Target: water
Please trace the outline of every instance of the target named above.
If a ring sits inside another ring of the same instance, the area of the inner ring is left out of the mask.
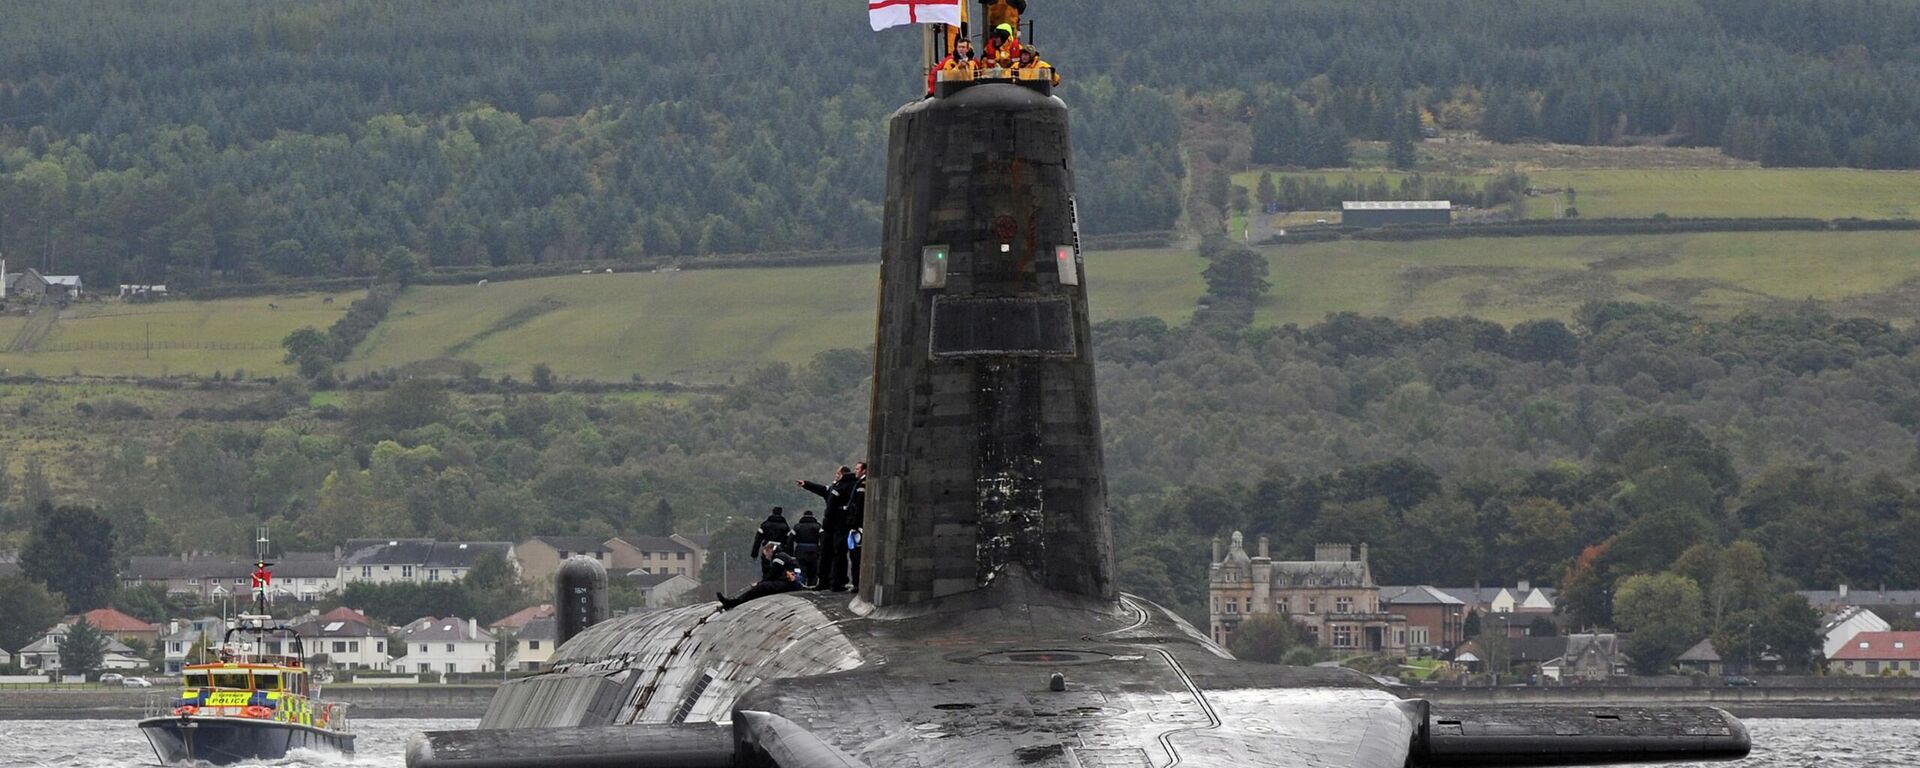
[[[1822,720],[1754,719],[1746,721],[1756,744],[1755,754],[1746,760],[1722,765],[1746,768],[1888,768],[1899,766],[1920,766],[1920,720]],[[126,768],[157,765],[152,752],[129,720],[65,720],[61,721],[0,721],[0,768]],[[404,764],[403,749],[411,735],[420,731],[471,728],[475,721],[455,719],[358,719],[357,754],[350,758],[333,754],[297,753],[286,760],[262,764],[283,768],[396,768]]]
[[[0,768],[123,768],[159,766],[155,754],[131,720],[0,720]],[[412,735],[425,730],[471,729],[478,721],[470,719],[357,719],[352,723],[356,737],[356,753],[350,757],[336,753],[296,751],[283,760],[244,764],[280,768],[397,768],[404,765],[404,747]]]

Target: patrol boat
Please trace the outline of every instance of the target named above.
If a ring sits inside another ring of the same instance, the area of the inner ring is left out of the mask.
[[[265,615],[266,597],[272,582],[268,564],[262,556],[253,579],[257,614],[241,614],[224,635],[216,662],[187,665],[183,668],[184,690],[171,704],[171,712],[152,712],[138,724],[162,763],[198,761],[222,766],[248,760],[279,759],[295,749],[324,750],[352,754],[355,740],[345,716],[345,705],[317,701],[318,685],[305,665],[305,647],[297,631]]]

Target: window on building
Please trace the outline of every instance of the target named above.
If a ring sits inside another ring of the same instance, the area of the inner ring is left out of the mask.
[[[1879,673],[1879,661],[1867,661],[1865,664],[1865,673],[1871,675]]]
[[[677,554],[676,559],[683,561],[687,559],[687,553],[681,552]]]
[[[449,662],[445,665],[446,667],[446,672],[451,673],[456,673],[456,668],[454,663]]]
[[[361,578],[372,578],[372,570],[371,566],[363,566],[361,570]]]
[[[422,653],[427,653],[429,649],[429,645],[424,643],[420,645],[419,651]]]
[[[413,566],[409,565],[402,567],[402,578],[412,578],[413,574]]]
[[[385,652],[385,645],[384,641],[376,641],[376,652],[383,653]]]
[[[391,565],[383,565],[381,571],[386,572],[391,570]]]
[[[348,646],[348,651],[351,652],[356,653],[360,650],[358,641],[349,641]]]
[[[345,641],[334,641],[332,645],[333,646],[332,651],[335,653],[345,653],[347,649],[347,645]]]
[[[559,559],[564,560],[570,556],[569,552],[565,550],[560,550],[558,554]]]
[[[1353,628],[1349,625],[1334,625],[1333,630],[1333,647],[1340,648],[1345,648],[1352,647],[1354,639],[1353,632]]]
[[[1282,615],[1286,615],[1290,613],[1290,608],[1289,603],[1285,598],[1277,600],[1275,606],[1275,612]]]
[[[1414,645],[1426,645],[1430,644],[1429,628],[1423,627],[1415,627],[1408,630],[1407,641]]]
[[[436,582],[440,580],[440,569],[429,569],[428,574],[428,581],[432,582]]]
[[[196,586],[199,585],[200,581],[198,577],[193,577],[188,579],[188,584]]]
[[[537,640],[529,640],[529,650],[539,650],[541,641]]]
[[[1851,661],[1845,661],[1843,663],[1846,670],[1850,672],[1854,670],[1854,663]]]
[[[247,578],[233,578],[233,584],[238,585],[244,585],[248,583]]]
[[[653,553],[649,552],[643,552],[642,554],[643,560],[649,560],[653,559]]]
[[[1397,630],[1396,632],[1397,644],[1404,647],[1407,643],[1407,632],[1404,630]]]
[[[687,568],[682,567],[676,569],[676,572],[681,575],[687,575]]]
[[[1318,607],[1317,598],[1313,597],[1307,597],[1307,614],[1319,614]]]
[[[1239,612],[1237,600],[1230,598],[1226,604],[1226,612],[1230,614],[1236,614]]]
[[[446,646],[446,652],[451,653],[455,651],[455,645],[452,643],[448,643]]]
[[[1343,614],[1352,612],[1353,600],[1351,597],[1336,597],[1335,612]]]

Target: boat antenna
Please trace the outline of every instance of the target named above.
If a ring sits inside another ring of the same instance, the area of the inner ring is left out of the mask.
[[[256,542],[256,569],[252,575],[252,585],[254,593],[256,613],[265,616],[268,612],[269,592],[271,587],[272,575],[269,567],[274,564],[267,560],[270,543],[267,526],[261,526],[257,529]]]

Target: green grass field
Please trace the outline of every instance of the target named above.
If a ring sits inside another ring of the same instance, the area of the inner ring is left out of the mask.
[[[1351,311],[1413,319],[1434,316],[1471,315],[1505,323],[1543,317],[1567,318],[1585,301],[1610,299],[1665,302],[1707,315],[1721,316],[1774,303],[1812,299],[1833,303],[1836,309],[1900,320],[1914,319],[1913,299],[1920,296],[1920,232],[1809,233],[1789,232],[1606,237],[1489,238],[1402,243],[1350,241],[1267,249],[1274,289],[1257,314],[1257,322],[1311,324],[1334,312]]]
[[[422,361],[453,359],[478,363],[488,375],[510,374],[524,379],[534,364],[546,362],[561,376],[620,381],[636,375],[652,380],[717,382],[767,360],[802,364],[823,349],[871,345],[877,285],[877,266],[850,265],[808,268],[704,270],[663,273],[577,275],[475,286],[435,286],[410,289],[348,364],[349,371],[394,367]],[[1087,254],[1094,318],[1155,316],[1183,323],[1203,289],[1197,256],[1179,251],[1118,251]]]
[[[1583,218],[1643,218],[1662,213],[1675,217],[1807,217],[1827,219],[1854,217],[1875,219],[1920,217],[1920,172],[1841,169],[1698,168],[1694,169],[1648,169],[1528,170],[1531,185],[1541,189],[1575,189],[1575,205]],[[1335,183],[1349,176],[1366,183],[1382,176],[1395,186],[1407,173],[1367,170],[1287,172],[1275,176],[1319,177]],[[1527,218],[1556,218],[1565,208],[1563,195],[1547,195],[1529,200]],[[1256,190],[1259,171],[1235,173],[1232,183]],[[1428,178],[1470,179],[1477,187],[1487,176],[1428,172]]]
[[[209,376],[216,371],[231,374],[236,368],[261,375],[288,372],[280,342],[289,332],[308,325],[325,329],[343,314],[357,293],[336,295],[333,304],[324,303],[326,294],[243,298],[207,301],[171,301],[142,304],[78,303],[59,313],[50,330],[26,352],[0,352],[0,368],[17,373],[30,370],[42,375],[61,375],[78,371],[85,374],[158,376],[167,373]],[[40,314],[31,318],[13,315],[0,318],[0,350],[30,322],[47,322],[51,316]]]

